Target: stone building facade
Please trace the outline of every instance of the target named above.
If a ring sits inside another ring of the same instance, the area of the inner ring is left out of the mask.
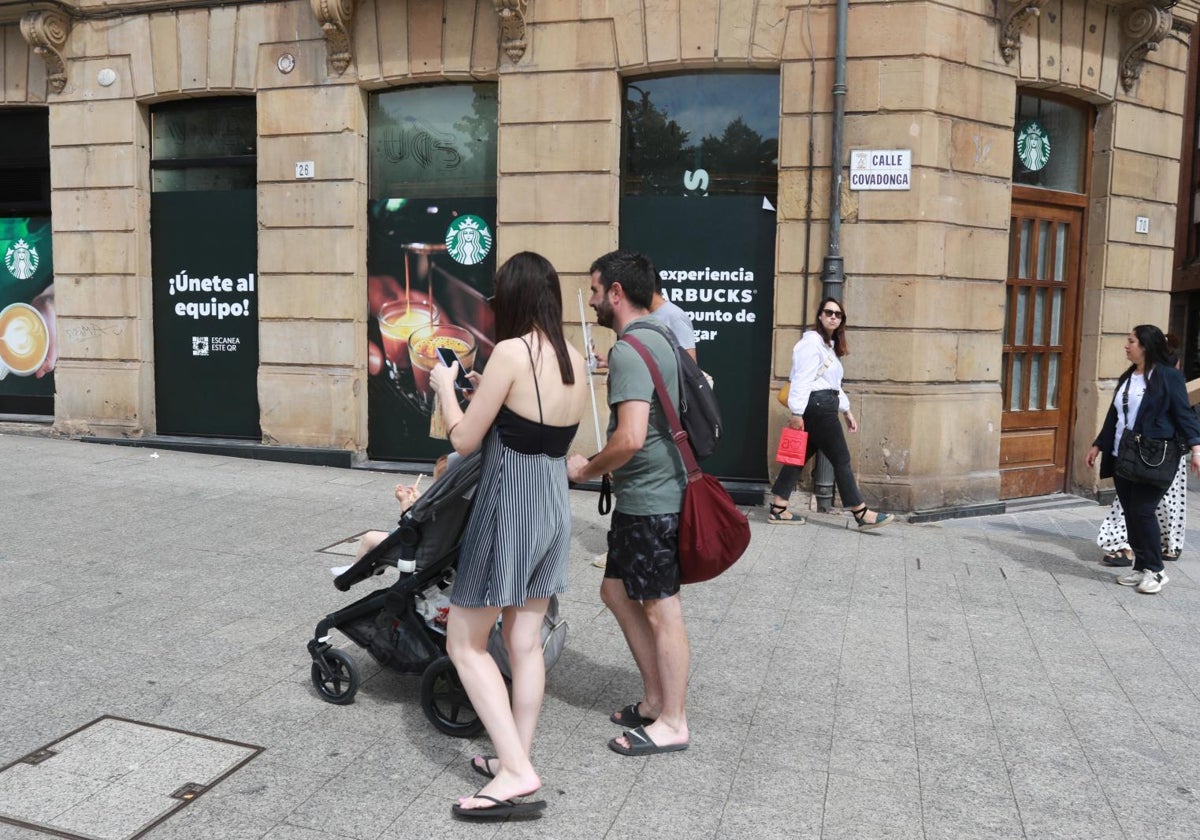
[[[751,443],[762,459],[746,477],[766,481],[783,415],[773,395],[788,377],[790,352],[821,297],[820,273],[829,238],[837,6],[776,0],[297,0],[238,4],[76,1],[50,8],[36,2],[3,10],[3,116],[30,108],[47,112],[57,343],[52,422],[61,434],[136,437],[159,436],[153,272],[154,109],[214,97],[248,97],[255,110],[256,429],[248,436],[263,446],[341,452],[349,463],[369,456],[369,221],[373,96],[418,85],[487,83],[496,85],[495,249],[499,259],[526,248],[544,253],[560,271],[570,336],[580,339],[575,303],[594,257],[628,241],[621,228],[623,105],[632,84],[676,75],[744,71],[778,75],[778,154],[770,318],[755,327],[770,347],[770,369],[749,410],[766,421]],[[857,190],[842,179],[840,251],[845,261],[844,305],[851,318],[847,381],[861,430],[852,440],[857,475],[872,503],[901,510],[956,509],[1053,491],[1093,492],[1099,482],[1083,461],[1124,365],[1123,341],[1133,323],[1167,323],[1190,36],[1196,7],[1077,0],[850,3],[847,34],[843,167],[856,149],[910,152],[909,189]],[[1073,152],[1064,184],[1015,176],[1017,137],[1031,121],[1059,125]],[[1048,262],[1042,275],[1022,264],[1025,258]],[[575,444],[590,452],[590,431]]]

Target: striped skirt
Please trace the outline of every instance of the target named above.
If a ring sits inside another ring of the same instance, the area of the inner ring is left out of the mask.
[[[451,603],[463,607],[502,607],[523,605],[527,599],[544,598],[566,591],[571,518],[565,458],[517,452],[505,446],[494,426],[485,442],[480,478],[457,564]]]

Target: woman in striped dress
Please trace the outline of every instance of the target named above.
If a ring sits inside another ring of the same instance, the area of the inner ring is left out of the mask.
[[[465,415],[453,391],[457,366],[435,368],[430,380],[439,397],[451,444],[462,455],[484,446],[481,476],[459,556],[447,630],[447,649],[472,703],[495,747],[496,756],[474,756],[471,768],[490,780],[477,794],[459,799],[452,812],[465,818],[499,817],[541,809],[545,802],[513,802],[538,790],[542,784],[530,761],[530,751],[544,693],[545,672],[540,632],[550,597],[566,589],[570,518],[565,456],[586,405],[585,360],[564,341],[560,282],[554,267],[540,255],[524,251],[510,258],[497,272],[493,304],[497,343],[482,376],[471,375],[476,388]],[[502,675],[486,648],[488,637],[499,616],[513,674],[511,702]]]

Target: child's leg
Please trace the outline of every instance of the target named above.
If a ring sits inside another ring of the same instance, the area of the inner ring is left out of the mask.
[[[374,530],[364,533],[360,539],[359,546],[355,557],[355,561],[359,560],[368,552],[377,546],[388,534],[383,531]]]

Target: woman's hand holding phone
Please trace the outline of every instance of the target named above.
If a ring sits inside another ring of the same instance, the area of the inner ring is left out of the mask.
[[[475,382],[465,370],[461,362],[453,350],[443,347],[438,347],[437,352],[441,361],[446,367],[451,368],[457,365],[455,381],[455,386],[456,390],[465,391],[471,391],[475,389]]]

